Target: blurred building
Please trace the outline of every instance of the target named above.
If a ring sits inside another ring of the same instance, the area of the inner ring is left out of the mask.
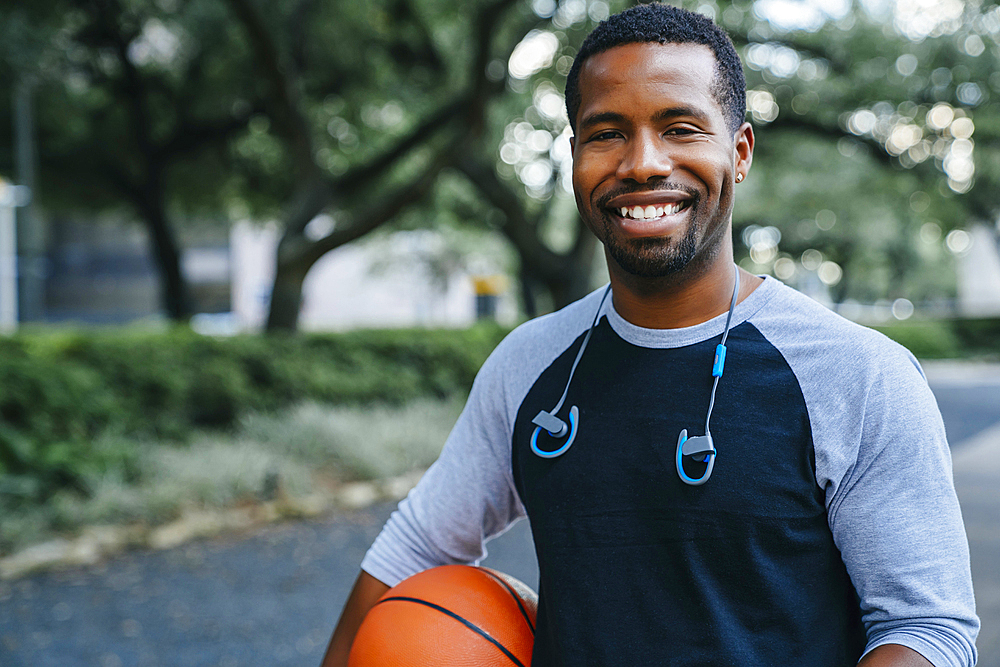
[[[50,221],[45,286],[45,321],[102,324],[119,324],[142,320],[155,320],[162,318],[159,276],[145,230],[140,226],[113,220],[83,221],[56,218]],[[231,266],[227,239],[223,234],[221,240],[203,239],[186,247],[181,256],[181,268],[188,281],[194,310],[200,313],[225,313],[231,310]]]
[[[371,237],[340,247],[324,255],[309,272],[303,286],[303,300],[299,323],[303,330],[341,330],[365,327],[464,327],[474,322],[482,305],[476,288],[480,277],[459,266],[442,267],[431,259],[441,250],[442,239],[432,231],[411,231]],[[232,265],[232,313],[238,330],[259,330],[266,321],[275,267],[275,252],[279,238],[278,227],[240,223],[233,226],[230,238]],[[493,289],[489,313],[500,321],[513,322],[517,317],[517,302],[509,290]]]
[[[1000,240],[996,234],[985,225],[977,224],[968,229],[969,245],[963,256],[959,258],[957,265],[957,295],[960,315],[970,317],[979,317],[1000,316],[1000,253],[997,248]]]

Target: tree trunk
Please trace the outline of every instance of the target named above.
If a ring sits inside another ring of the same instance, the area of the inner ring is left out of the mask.
[[[301,267],[302,261],[284,262],[279,261],[276,271],[272,290],[266,329],[267,333],[278,332],[295,332],[298,327],[299,314],[302,303],[302,290],[305,277],[312,262],[306,267]]]
[[[152,182],[147,185],[140,208],[149,231],[154,257],[158,266],[161,279],[161,304],[168,318],[179,323],[187,323],[193,313],[188,286],[181,269],[179,248],[167,218],[162,189],[158,183],[159,179],[150,178]]]
[[[544,282],[545,286],[552,296],[552,307],[556,310],[562,308],[587,295],[593,287],[590,282],[594,259],[594,249],[597,244],[597,239],[581,225],[579,232],[581,236],[570,253],[564,256],[562,268],[558,275],[548,277]]]

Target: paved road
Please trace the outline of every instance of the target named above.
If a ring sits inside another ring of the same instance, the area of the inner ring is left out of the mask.
[[[0,585],[0,667],[262,666],[267,665],[316,666],[364,552],[392,508],[383,504],[360,512],[313,521],[267,527],[249,536],[212,539],[164,552],[127,553],[99,567],[38,575]],[[980,643],[980,667],[1000,667],[1000,495],[995,491],[1000,481],[1000,371],[973,376],[945,365],[927,368],[954,446],[956,480],[969,533],[979,608],[985,624]],[[537,571],[525,523],[490,544],[490,557],[486,563],[537,587]]]

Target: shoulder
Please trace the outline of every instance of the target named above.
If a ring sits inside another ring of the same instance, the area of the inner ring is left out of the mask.
[[[767,288],[769,299],[748,320],[780,351],[801,381],[815,381],[827,384],[832,381],[870,383],[881,377],[891,377],[911,381],[923,381],[922,372],[913,355],[905,348],[879,332],[844,318],[823,305],[774,279],[768,279],[761,288]]]
[[[526,368],[540,367],[539,372],[546,367],[572,344],[580,335],[585,334],[596,316],[606,288],[603,287],[557,311],[528,321],[515,328],[496,348],[488,363],[508,368],[512,366]]]
[[[531,320],[520,325],[504,338],[485,362],[476,380],[473,391],[478,394],[486,392],[492,395],[504,395],[508,412],[514,413],[523,397],[546,368],[588,330],[601,306],[602,298],[607,288],[603,287],[557,311]]]
[[[813,442],[817,483],[824,489],[832,520],[843,492],[869,471],[874,461],[889,449],[887,456],[942,461],[947,457],[947,445],[939,411],[918,363],[910,352],[881,333],[847,320],[809,298],[773,280],[771,300],[749,319],[785,359],[794,374],[807,408]]]

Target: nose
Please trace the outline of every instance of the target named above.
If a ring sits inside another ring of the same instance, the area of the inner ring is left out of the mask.
[[[625,147],[617,172],[618,180],[629,180],[640,183],[646,183],[653,180],[670,176],[672,169],[672,163],[663,142],[657,133],[640,132],[629,139]]]

